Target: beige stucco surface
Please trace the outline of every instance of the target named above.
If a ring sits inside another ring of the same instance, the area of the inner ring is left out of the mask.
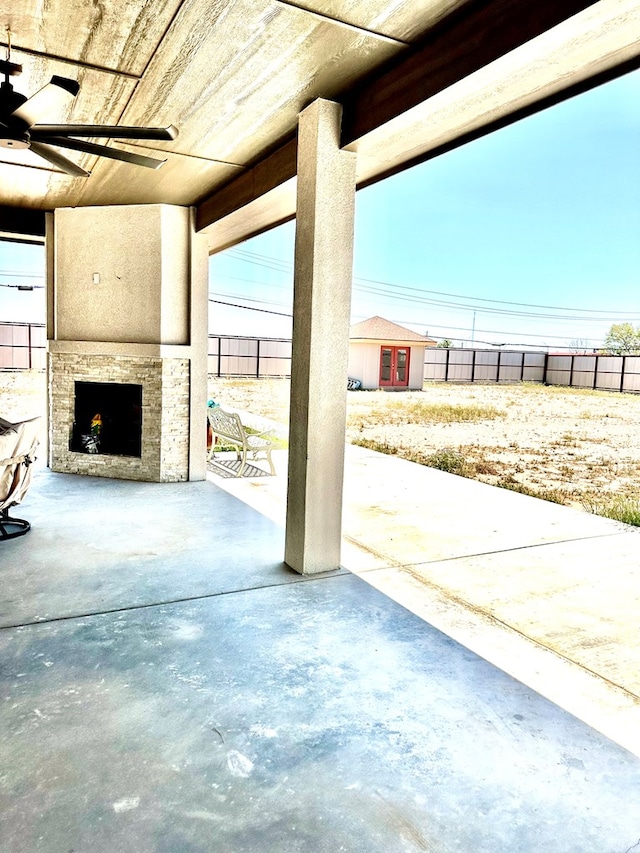
[[[301,114],[298,150],[298,194],[296,232],[290,423],[289,487],[285,563],[301,573],[313,573],[334,569],[339,565],[342,512],[343,464],[346,417],[346,388],[353,252],[355,192],[355,155],[339,150],[341,107],[329,101],[316,101]]]
[[[107,207],[58,209],[55,213],[55,295],[56,317],[55,337],[59,340],[78,341],[106,341],[187,345],[189,341],[188,318],[190,209],[160,205],[124,205]]]

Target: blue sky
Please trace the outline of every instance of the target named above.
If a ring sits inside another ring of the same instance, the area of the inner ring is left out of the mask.
[[[553,349],[581,341],[597,347],[613,321],[640,322],[640,74],[636,72],[357,193],[352,320],[356,322],[376,313],[433,337],[468,343],[545,345]],[[291,319],[278,315],[291,313],[295,223],[289,223],[210,259],[210,298],[262,309],[257,311],[210,303],[210,330],[215,333],[290,336]],[[0,283],[18,284],[26,279],[7,276],[7,272],[42,274],[44,259],[42,249],[0,242]],[[0,286],[0,320],[43,319],[43,291],[26,292]]]

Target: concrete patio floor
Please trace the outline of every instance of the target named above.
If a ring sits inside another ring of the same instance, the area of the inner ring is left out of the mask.
[[[346,449],[343,566],[450,636],[640,756],[640,530],[617,522],[453,475],[348,444]],[[286,453],[279,454],[276,477],[213,479],[224,489],[283,526],[286,507]]]
[[[12,853],[113,853],[263,853],[267,851],[490,853],[627,853],[640,845],[640,759],[490,660],[504,653],[512,668],[565,667],[590,702],[630,721],[634,713],[635,643],[627,649],[608,607],[594,608],[583,581],[601,595],[613,585],[628,619],[640,538],[618,525],[351,447],[347,460],[344,565],[349,569],[304,579],[283,566],[282,497],[286,475],[185,484],[146,484],[61,475],[39,468],[20,513],[34,524],[28,536],[0,544],[0,850]],[[595,630],[590,648],[607,649],[608,672],[589,671],[587,630]],[[545,553],[557,586],[545,593],[539,586],[541,567]],[[556,646],[549,646],[549,622],[555,622]]]

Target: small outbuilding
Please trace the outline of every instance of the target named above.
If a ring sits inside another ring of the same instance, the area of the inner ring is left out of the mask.
[[[424,355],[425,347],[436,347],[436,341],[378,316],[376,316],[351,326],[350,333],[348,374],[350,379],[358,379],[363,390],[422,390],[424,377]]]

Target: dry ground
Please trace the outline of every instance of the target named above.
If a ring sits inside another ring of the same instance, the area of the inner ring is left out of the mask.
[[[348,440],[430,463],[490,483],[523,490],[579,507],[610,494],[640,498],[640,395],[586,391],[529,384],[511,385],[462,385],[438,383],[426,385],[424,392],[348,392]],[[243,409],[287,426],[289,380],[216,379],[210,376],[209,395],[223,405]],[[0,417],[16,420],[44,413],[45,375],[36,371],[0,371]]]
[[[456,472],[456,464],[464,466],[459,472],[483,481],[526,491],[579,507],[608,493],[640,497],[640,395],[548,387],[528,383],[516,385],[462,385],[438,383],[425,385],[424,392],[348,392],[348,440],[425,461],[429,459],[440,467]],[[250,411],[284,424],[288,423],[288,380],[247,380],[210,378],[210,396],[220,403]]]

